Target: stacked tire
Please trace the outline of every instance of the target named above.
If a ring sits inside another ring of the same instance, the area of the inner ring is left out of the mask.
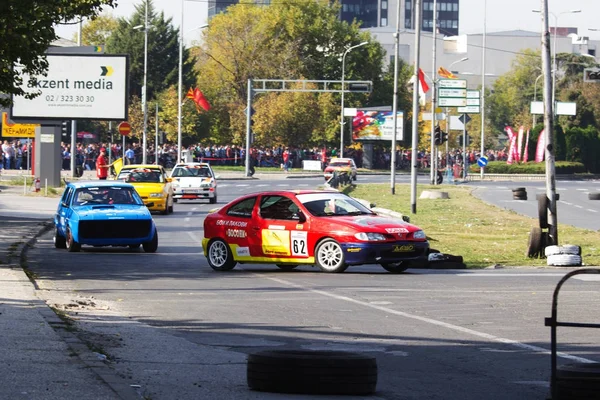
[[[556,394],[558,399],[583,400],[600,400],[600,363],[572,363],[562,365],[557,368]]]
[[[553,245],[545,247],[544,253],[547,259],[547,265],[552,266],[582,266],[581,247],[576,245],[565,245],[559,246]]]
[[[512,190],[514,200],[527,200],[527,195],[526,188],[524,187],[519,187]]]

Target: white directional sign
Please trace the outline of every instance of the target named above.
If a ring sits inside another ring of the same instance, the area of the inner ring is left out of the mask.
[[[466,89],[467,87],[467,80],[449,79],[440,79],[438,83],[438,87],[443,88],[459,88]]]
[[[471,99],[475,98],[479,99],[480,97],[480,91],[478,90],[467,90],[467,94],[466,97]]]
[[[475,114],[481,113],[480,112],[480,107],[478,106],[473,106],[467,105],[469,106],[462,107],[458,107],[457,110],[458,113]]]
[[[480,104],[480,99],[478,98],[467,98],[466,100],[466,104],[469,106],[479,106]]]
[[[462,107],[467,105],[466,102],[467,98],[439,98],[438,103],[439,106],[444,107]]]
[[[439,92],[439,96],[442,97],[467,97],[467,90],[465,89],[448,89],[440,88]]]

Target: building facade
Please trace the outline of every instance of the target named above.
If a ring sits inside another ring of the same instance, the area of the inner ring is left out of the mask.
[[[347,0],[341,0],[340,19],[349,23],[355,20],[360,21],[362,29],[385,27],[395,27],[399,11],[400,15],[400,29],[414,30],[415,26],[415,0]],[[459,0],[438,0],[436,4],[438,12],[438,33],[444,36],[453,36],[458,35],[459,27]],[[433,32],[433,18],[434,0],[422,0],[422,31]],[[397,8],[400,1],[400,10]]]

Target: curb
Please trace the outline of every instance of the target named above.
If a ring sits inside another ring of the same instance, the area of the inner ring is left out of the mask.
[[[47,303],[37,295],[37,290],[40,289],[35,281],[29,274],[25,272],[27,257],[27,253],[35,244],[40,237],[53,229],[54,225],[53,220],[46,220],[43,227],[23,245],[19,253],[19,264],[14,267],[21,269],[35,288],[35,294],[36,298],[35,303],[39,303],[39,306],[35,308],[47,323],[65,343],[70,351],[77,356],[77,359],[96,375],[98,379],[105,383],[121,400],[138,400],[142,397],[135,388],[126,383],[107,363],[99,358],[77,335],[77,327],[75,332],[68,331],[71,327],[57,315]]]

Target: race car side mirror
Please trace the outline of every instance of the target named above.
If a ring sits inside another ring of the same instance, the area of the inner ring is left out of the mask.
[[[297,211],[297,212],[292,215],[292,219],[297,220],[298,220],[298,222],[302,223],[306,222],[306,217],[304,213],[300,210]]]

